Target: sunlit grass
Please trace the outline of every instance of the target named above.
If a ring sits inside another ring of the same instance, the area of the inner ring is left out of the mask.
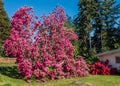
[[[0,66],[16,66],[16,64],[14,63],[0,63]]]
[[[110,75],[111,76],[101,75],[90,75],[86,77],[79,77],[67,79],[52,80],[47,81],[43,83],[44,82],[36,82],[34,79],[31,83],[27,83],[25,80],[21,79],[14,78],[6,76],[7,75],[0,74],[0,86],[71,86],[71,83],[75,81],[81,81],[90,83],[94,86],[120,86],[120,76],[116,76]]]
[[[33,79],[31,83],[27,83],[25,80],[21,79],[20,78],[19,72],[17,71],[16,64],[12,63],[13,64],[9,63],[11,64],[5,63],[0,63],[1,68],[0,69],[0,86],[72,86],[71,84],[72,82],[77,81],[87,82],[93,85],[94,86],[120,86],[120,76],[118,75],[119,76],[115,75],[90,75],[86,77],[79,77],[67,79],[51,80],[49,80],[43,83],[44,82],[38,82],[34,80]]]

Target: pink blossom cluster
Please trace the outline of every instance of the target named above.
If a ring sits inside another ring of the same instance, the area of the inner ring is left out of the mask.
[[[73,30],[64,26],[64,24],[66,20],[66,16],[62,7],[58,6],[47,16],[45,15],[41,17],[34,16],[32,7],[29,7],[25,6],[21,8],[13,15],[12,19],[11,24],[12,25],[10,37],[5,41],[4,46],[6,50],[6,54],[8,55],[12,54],[13,56],[17,58],[16,63],[18,64],[18,68],[23,78],[31,79],[32,76],[34,76],[38,79],[36,80],[44,80],[45,77],[49,77],[51,79],[62,78],[66,77],[67,78],[71,76],[86,76],[88,73],[88,68],[85,61],[79,55],[78,59],[74,59],[74,47],[71,42],[74,40],[77,40],[78,37],[77,36]]]

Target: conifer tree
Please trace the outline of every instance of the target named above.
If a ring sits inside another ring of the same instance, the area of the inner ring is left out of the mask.
[[[79,12],[75,20],[74,19],[76,30],[75,28],[77,35],[78,33],[80,43],[79,44],[80,50],[79,50],[81,55],[85,57],[87,59],[91,58],[91,54],[93,54],[103,52],[107,50],[116,49],[114,48],[119,48],[119,45],[116,38],[117,37],[116,32],[116,22],[119,20],[120,4],[116,5],[116,4],[115,0],[80,0],[78,4],[79,10]]]
[[[8,37],[10,32],[9,33],[10,29],[10,22],[7,14],[5,10],[4,9],[4,2],[3,4],[2,0],[0,0],[0,46],[2,46],[4,42],[7,38]]]
[[[80,47],[79,45],[80,49],[80,51],[79,49],[81,55],[82,55],[86,58],[87,58],[89,54],[90,54],[92,50],[91,39],[91,33],[93,29],[92,26],[94,16],[97,15],[97,14],[96,10],[97,4],[96,0],[80,0],[78,4],[79,10],[79,12],[74,22],[75,22],[76,30],[77,35],[78,33],[80,44],[79,43]]]
[[[115,0],[98,0],[98,4],[99,2],[97,13],[98,11],[99,15],[100,16],[96,17],[95,22],[94,29],[95,27],[93,39],[92,40],[93,44],[92,44],[95,48],[97,53],[102,52],[109,50],[111,50],[119,47],[117,45],[117,41],[115,37],[116,29],[116,22],[119,18],[119,16],[120,4],[116,5],[114,4],[116,3]]]

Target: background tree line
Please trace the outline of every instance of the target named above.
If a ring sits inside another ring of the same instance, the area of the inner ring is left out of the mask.
[[[120,4],[116,4],[116,1],[114,0],[81,0],[78,2],[79,12],[74,20],[75,30],[79,37],[79,51],[80,55],[84,56],[86,60],[87,59],[91,59],[92,58],[94,54],[102,52],[109,50],[120,48],[120,21],[119,23],[120,17]]]

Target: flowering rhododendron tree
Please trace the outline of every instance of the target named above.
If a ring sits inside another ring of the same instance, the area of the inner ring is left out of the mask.
[[[74,40],[77,40],[78,37],[77,36],[73,30],[68,28],[64,27],[64,24],[66,20],[66,16],[62,7],[58,6],[47,16],[38,17],[33,15],[33,11],[32,7],[29,7],[25,6],[21,8],[13,15],[11,23],[12,24],[11,33],[10,37],[5,41],[4,46],[6,50],[6,54],[8,55],[12,54],[13,56],[17,58],[16,61],[17,65],[22,77],[27,78],[28,82],[32,76],[34,76],[38,79],[36,80],[44,80],[45,77],[49,77],[50,79],[61,78],[68,78],[71,76],[86,76],[88,73],[88,68],[85,61],[79,56],[75,61],[73,51],[74,53],[74,47],[71,42]]]

